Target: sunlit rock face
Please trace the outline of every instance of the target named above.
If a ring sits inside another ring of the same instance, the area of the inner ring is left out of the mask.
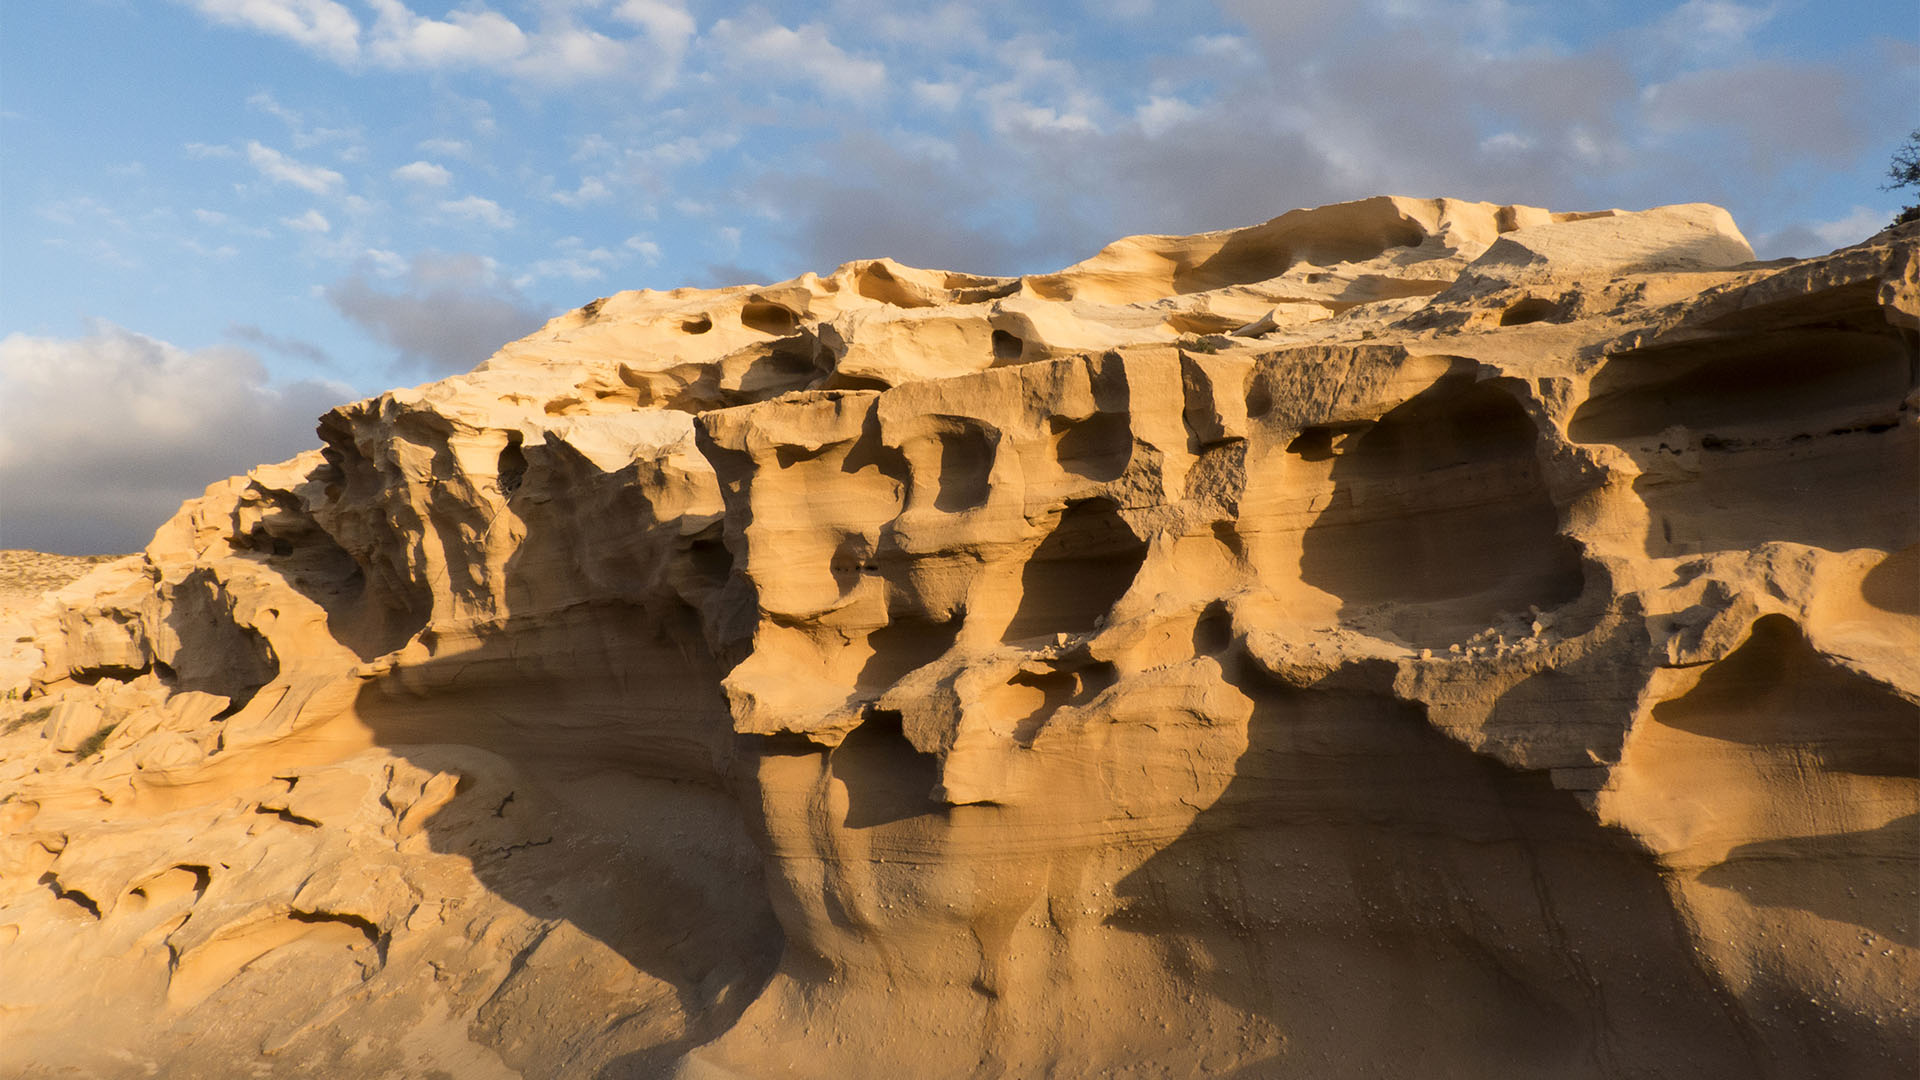
[[[320,420],[321,449],[209,487],[134,557],[97,570],[48,601],[10,659],[41,664],[0,709],[0,1059],[8,1075],[426,1077],[1895,1076],[1920,1067],[1920,394],[1920,227],[1807,262],[1760,263],[1716,207],[1576,214],[1459,201],[1373,198],[1198,237],[1130,237],[1057,274],[996,279],[864,261],[772,286],[616,294],[562,317],[462,376],[340,408]]]

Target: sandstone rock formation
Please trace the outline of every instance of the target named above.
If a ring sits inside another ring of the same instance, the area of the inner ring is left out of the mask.
[[[772,286],[616,294],[557,319],[465,375],[339,408],[320,420],[321,449],[211,486],[132,556],[68,586],[37,623],[43,665],[0,719],[0,1072],[20,1076],[622,1077],[627,1076],[1857,1077],[1911,1075],[1920,1064],[1920,474],[1920,226],[1806,262],[1758,263],[1725,212],[1701,205],[1581,215],[1450,200],[1373,198],[1196,237],[1131,237],[1058,274],[995,279],[866,261]]]

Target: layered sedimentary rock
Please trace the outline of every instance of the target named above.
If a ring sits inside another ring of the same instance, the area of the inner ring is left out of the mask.
[[[1726,213],[1703,205],[1581,215],[1449,200],[1375,198],[1198,237],[1131,237],[1058,274],[995,279],[863,261],[773,286],[616,294],[558,319],[465,375],[339,408],[320,420],[321,449],[215,485],[161,528],[148,549],[61,592],[36,624],[43,665],[0,723],[0,1058],[15,1075],[657,1076],[1874,1076],[1920,1068],[1920,859],[1920,276],[1916,227],[1814,260],[1758,263]]]

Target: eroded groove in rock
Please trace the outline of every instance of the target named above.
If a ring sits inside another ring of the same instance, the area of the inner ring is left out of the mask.
[[[1102,498],[1070,503],[1027,560],[1021,579],[1019,604],[1001,637],[1008,642],[1039,637],[1073,636],[1095,631],[1134,581],[1145,558],[1146,548],[1119,512],[1117,504]]]
[[[1530,608],[1550,610],[1579,595],[1584,587],[1576,544],[1559,533],[1557,510],[1540,476],[1534,426],[1519,405],[1500,387],[1449,376],[1387,413],[1369,428],[1345,436],[1336,455],[1329,436],[1316,430],[1297,439],[1302,460],[1331,460],[1326,506],[1301,537],[1301,575],[1305,583],[1342,598],[1342,620],[1362,625],[1375,618],[1411,644],[1444,647]]]
[[[707,1076],[1882,1076],[1920,1068],[1916,833],[1920,805],[1920,524],[1917,225],[1813,261],[1758,263],[1724,211],[1700,205],[1578,215],[1454,200],[1380,197],[1196,237],[1132,236],[1059,273],[998,279],[864,260],[771,286],[613,294],[566,314],[463,375],[338,408],[320,419],[320,449],[215,485],[175,514],[141,555],[102,566],[39,608],[0,713],[0,1058],[118,1080],[155,1070],[213,1075]],[[116,1023],[74,1027],[109,1002]]]
[[[1912,500],[1880,498],[1885,491],[1912,491],[1920,483],[1920,427],[1913,422],[1915,351],[1911,341],[1890,330],[1871,333],[1775,326],[1763,335],[1739,334],[1614,355],[1594,378],[1591,396],[1574,415],[1568,431],[1578,441],[1611,443],[1625,449],[1642,469],[1633,486],[1650,511],[1647,552],[1656,557],[1745,549],[1776,539],[1836,550],[1897,547],[1920,526],[1920,509]],[[1853,508],[1844,515],[1814,509],[1829,499]]]

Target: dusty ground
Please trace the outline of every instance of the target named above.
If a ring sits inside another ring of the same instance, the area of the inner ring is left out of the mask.
[[[40,664],[40,650],[32,644],[32,614],[48,593],[70,584],[99,565],[123,557],[118,555],[70,556],[24,550],[0,550],[0,694],[23,689],[27,679]]]

